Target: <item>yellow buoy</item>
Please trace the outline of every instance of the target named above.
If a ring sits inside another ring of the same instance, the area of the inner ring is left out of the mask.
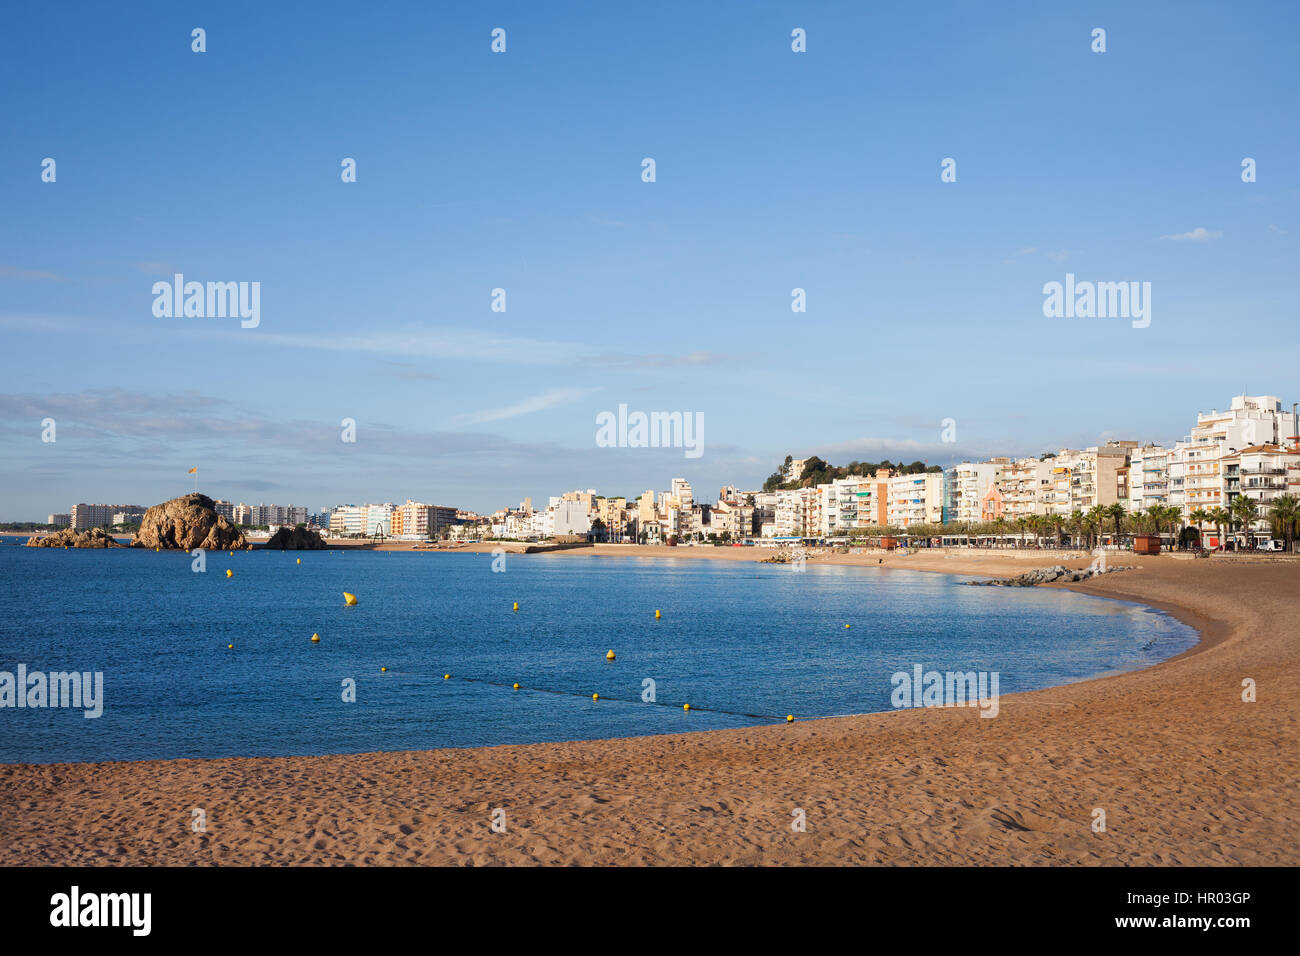
[[[233,644],[228,644],[228,649],[233,649]]]
[[[661,616],[661,612],[658,608],[655,611],[655,618],[660,620]]]
[[[605,656],[607,661],[614,661],[616,656],[614,651],[610,648]]]
[[[690,704],[686,702],[683,706],[684,711],[689,711],[690,709]]]
[[[516,612],[518,611],[519,607],[519,606],[518,602],[514,602],[512,610]]]
[[[314,643],[319,643],[320,639],[318,633],[313,633],[311,640]]]
[[[386,672],[387,670],[386,666],[381,666],[381,672]]]
[[[599,698],[599,694],[597,693],[593,693],[592,697],[593,701],[598,700]]]
[[[518,684],[517,682],[513,684],[513,689],[517,691],[520,687],[519,682]]]
[[[296,560],[296,564],[300,565],[301,563],[301,559],[299,558],[297,559]]]
[[[851,625],[846,623],[844,626],[847,629],[851,627]]]
[[[444,675],[444,680],[450,679],[451,674],[447,673],[445,674]]]
[[[345,604],[348,606],[355,606],[357,603],[356,595],[348,592],[342,592],[345,599]]]
[[[787,715],[787,722],[793,722],[794,720],[793,715]]]
[[[233,572],[230,568],[226,570],[226,575],[228,578],[233,577]]]
[[[230,557],[231,556],[233,556],[233,550],[229,552]]]

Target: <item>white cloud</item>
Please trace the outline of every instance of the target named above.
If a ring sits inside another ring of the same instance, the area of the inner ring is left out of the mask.
[[[29,281],[53,280],[62,281],[62,277],[56,274],[44,271],[28,269],[0,264],[0,277]]]
[[[513,405],[460,416],[458,422],[464,424],[478,424],[507,419],[544,410],[575,401],[588,394],[597,390],[593,388],[576,388],[569,387],[553,389],[525,399]]]
[[[1163,235],[1159,239],[1166,240],[1174,240],[1207,241],[1221,238],[1223,235],[1222,231],[1211,231],[1202,226],[1199,226],[1189,232]]]

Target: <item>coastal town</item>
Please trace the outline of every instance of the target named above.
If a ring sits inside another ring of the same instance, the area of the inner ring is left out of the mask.
[[[998,545],[1035,543],[1120,546],[1141,535],[1173,548],[1291,550],[1300,516],[1300,436],[1294,404],[1288,412],[1276,396],[1237,395],[1225,409],[1198,413],[1188,435],[1168,446],[1124,439],[1082,449],[1060,448],[1037,457],[999,457],[940,466],[922,462],[861,464],[838,468],[817,457],[788,458],[760,488],[722,487],[715,497],[699,494],[685,477],[672,478],[666,490],[648,489],[636,496],[604,495],[593,489],[567,491],[535,506],[531,498],[488,515],[424,502],[345,504],[313,514],[304,506],[250,505],[216,499],[215,510],[233,525],[270,534],[284,526],[307,526],[332,539],[373,539],[454,544],[490,541],[577,541],[653,545],[697,544],[779,546],[800,543],[834,544],[865,540],[878,544]],[[50,514],[49,525],[76,529],[130,528],[146,510],[138,505],[74,505],[68,514]]]

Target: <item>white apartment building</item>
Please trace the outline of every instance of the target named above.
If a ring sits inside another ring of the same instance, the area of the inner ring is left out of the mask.
[[[943,474],[936,472],[891,476],[888,480],[887,524],[903,528],[924,523],[941,524],[943,516]]]
[[[674,478],[671,482],[670,493],[671,497],[676,499],[682,509],[690,509],[693,505],[693,492],[690,484],[685,478]]]
[[[330,513],[328,526],[331,533],[339,535],[359,535],[365,533],[366,523],[366,506],[348,505],[336,506]]]
[[[1267,445],[1280,446],[1289,444],[1297,433],[1295,412],[1284,412],[1277,396],[1239,396],[1232,397],[1230,408],[1224,411],[1213,410],[1208,414],[1198,414],[1197,423],[1189,435],[1176,443],[1169,467],[1169,504],[1181,508],[1185,522],[1192,510],[1229,506],[1231,498],[1223,458],[1239,454],[1244,449]]]
[[[1247,447],[1238,453],[1225,456],[1221,461],[1228,500],[1226,507],[1231,508],[1238,497],[1245,497],[1256,503],[1257,520],[1251,525],[1252,536],[1271,537],[1270,506],[1276,498],[1295,491],[1290,486],[1290,480],[1300,473],[1300,450],[1294,445],[1285,447],[1274,444]]]
[[[1153,444],[1134,448],[1130,456],[1129,491],[1128,507],[1131,512],[1139,512],[1153,506],[1165,506],[1169,504],[1169,480],[1172,450]]]
[[[775,491],[775,504],[772,525],[772,535],[778,537],[803,537],[820,534],[820,494],[811,487]]]
[[[1022,458],[1008,464],[998,482],[1003,504],[1003,516],[1009,522],[1021,517],[1048,512],[1040,511],[1040,490],[1052,483],[1053,488],[1049,497],[1045,491],[1041,507],[1063,504],[1060,495],[1063,490],[1068,503],[1068,480],[1061,486],[1059,473],[1053,478],[1053,459]]]
[[[329,517],[329,530],[334,534],[372,536],[377,534],[392,535],[392,514],[395,507],[390,503],[383,504],[349,505],[338,506],[331,511]]]

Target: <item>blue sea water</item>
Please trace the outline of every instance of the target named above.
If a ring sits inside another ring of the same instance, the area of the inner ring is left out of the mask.
[[[889,710],[895,671],[998,671],[1002,695],[1154,664],[1195,644],[1196,631],[1159,611],[1059,590],[968,587],[951,575],[855,567],[810,566],[801,574],[781,565],[678,559],[509,556],[504,573],[492,572],[492,555],[383,552],[209,552],[206,573],[194,573],[189,554],[130,550],[49,550],[0,545],[0,671],[101,671],[104,682],[103,716],[91,720],[75,709],[0,709],[0,763],[342,753],[617,737],[752,725],[772,720]],[[646,678],[654,680],[656,704],[641,701]],[[343,702],[344,680],[355,680],[356,702]],[[345,607],[344,590],[357,594],[358,606]]]

